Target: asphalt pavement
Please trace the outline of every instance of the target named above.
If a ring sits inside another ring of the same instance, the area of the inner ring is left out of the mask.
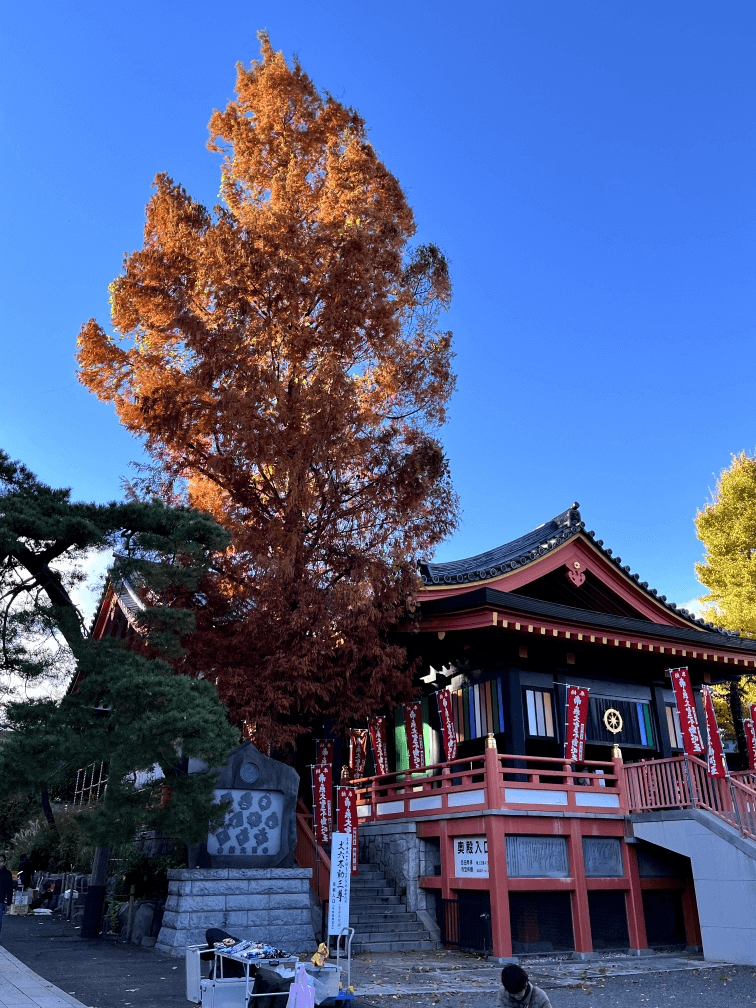
[[[109,938],[82,942],[77,929],[57,915],[38,917],[3,916],[0,944],[37,974],[89,1008],[190,1008],[185,996],[184,960]],[[746,1008],[756,1004],[756,968],[717,964],[665,955],[636,961],[620,957],[605,957],[591,964],[542,960],[522,964],[548,993],[553,1008],[688,1008],[693,1005],[709,1008]],[[441,951],[434,953],[410,953],[388,957],[357,956],[353,977],[358,991],[365,991],[353,1001],[354,1008],[390,1008],[400,1002],[419,1008],[495,1008],[498,970],[475,956]]]

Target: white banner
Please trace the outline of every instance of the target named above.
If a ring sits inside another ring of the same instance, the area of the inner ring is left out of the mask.
[[[351,833],[345,833],[333,832],[331,838],[331,864],[329,898],[328,929],[329,936],[338,936],[342,929],[349,926],[349,914],[351,871]]]

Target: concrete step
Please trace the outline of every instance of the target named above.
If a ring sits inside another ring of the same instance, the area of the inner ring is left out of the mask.
[[[354,922],[350,920],[350,926],[355,928],[355,932],[361,934],[367,932],[374,934],[381,932],[387,937],[392,933],[397,932],[407,933],[408,932],[415,932],[423,930],[423,926],[421,922],[417,921],[390,921],[390,929],[382,930],[385,922],[381,921],[363,922]]]
[[[385,912],[365,913],[350,913],[350,925],[359,924],[371,924],[376,925],[380,923],[387,923],[393,925],[397,922],[410,921],[414,921],[418,919],[416,913],[408,911],[392,913]]]
[[[351,887],[351,893],[355,896],[362,898],[368,896],[384,896],[395,895],[395,887],[385,886],[379,886]]]
[[[355,943],[364,945],[367,944],[380,943],[409,942],[418,943],[430,940],[429,932],[421,930],[416,932],[401,932],[394,935],[388,934],[384,932],[356,932],[353,939],[353,948]]]
[[[377,907],[394,905],[397,906],[402,905],[399,896],[393,895],[377,896],[379,895],[369,895],[364,897],[360,896],[352,896],[351,901],[351,905],[355,907],[360,907],[377,906]]]
[[[421,941],[372,941],[368,943],[352,943],[352,953],[377,953],[427,951],[436,949],[436,943],[428,940]],[[387,936],[383,935],[381,937],[385,938]]]

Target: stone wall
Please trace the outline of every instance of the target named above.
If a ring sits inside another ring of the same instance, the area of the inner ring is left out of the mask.
[[[435,940],[439,940],[439,930],[436,920],[435,897],[434,891],[421,888],[418,883],[419,877],[437,875],[436,868],[440,866],[440,849],[438,843],[419,838],[416,834],[416,824],[407,820],[369,824],[359,824],[360,862],[372,864],[381,869],[389,882],[402,894],[408,910],[416,912]]]
[[[182,956],[187,946],[205,943],[205,929],[212,927],[220,928],[241,939],[268,942],[286,951],[312,953],[316,948],[310,909],[310,869],[289,868],[247,869],[224,868],[220,869],[177,869],[168,871],[169,893],[156,948],[166,954]]]

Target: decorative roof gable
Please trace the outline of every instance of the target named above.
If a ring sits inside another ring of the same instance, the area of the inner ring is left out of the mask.
[[[465,559],[443,563],[420,562],[419,571],[423,584],[429,588],[448,588],[496,579],[533,564],[570,541],[582,538],[601,554],[605,561],[615,566],[627,578],[634,582],[634,590],[666,609],[670,614],[691,625],[718,632],[727,636],[739,636],[738,631],[726,631],[707,622],[661,595],[636,573],[632,573],[629,565],[622,566],[621,557],[613,557],[611,548],[605,548],[602,540],[596,539],[594,531],[586,531],[579,510],[579,505],[576,501],[572,506],[548,522],[518,538],[485,553]],[[540,572],[533,569],[533,579],[539,578]],[[506,591],[506,585],[496,585]]]

